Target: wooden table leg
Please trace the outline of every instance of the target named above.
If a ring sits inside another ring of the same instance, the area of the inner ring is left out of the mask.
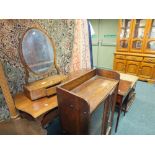
[[[125,117],[126,112],[129,99],[130,93],[126,96],[126,97],[124,101],[125,106],[124,115]]]
[[[107,126],[108,120],[108,115],[107,117],[109,103],[109,95],[105,101],[104,106],[103,118],[102,121],[102,125],[101,134],[106,135]]]
[[[115,130],[116,133],[117,131],[118,125],[120,116],[122,109],[122,103],[123,102],[119,103],[119,109],[117,119]]]
[[[114,114],[116,106],[117,98],[118,90],[118,86],[117,86],[112,98],[113,102],[112,100],[112,111],[111,122],[113,123]],[[113,125],[114,124],[111,124],[111,128]]]

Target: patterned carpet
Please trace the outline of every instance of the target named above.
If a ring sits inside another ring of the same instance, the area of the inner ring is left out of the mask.
[[[114,121],[114,126],[112,131],[112,135],[154,135],[155,133],[155,85],[144,82],[138,81],[136,89],[136,97],[134,102],[132,106],[128,112],[127,112],[125,118],[123,114],[123,112],[121,115],[117,132],[116,134],[114,131],[117,115],[117,112],[115,112]],[[54,122],[49,125],[47,129],[49,135],[50,134],[61,134],[61,129],[59,121],[59,119],[56,119]]]

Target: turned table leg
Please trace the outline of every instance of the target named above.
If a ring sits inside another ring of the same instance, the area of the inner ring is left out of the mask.
[[[117,130],[119,122],[120,116],[122,109],[122,99],[121,102],[119,104],[118,114],[117,119],[115,130],[116,133],[117,131]]]

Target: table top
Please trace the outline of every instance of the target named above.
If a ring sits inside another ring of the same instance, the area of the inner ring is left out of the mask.
[[[131,89],[132,87],[132,82],[124,80],[120,80],[118,90],[118,94],[122,96],[126,96]]]
[[[55,108],[58,107],[57,98],[57,96],[55,95],[51,97],[46,97],[33,101],[31,100],[27,97],[26,97],[24,93],[20,93],[18,94],[14,97],[14,99],[15,105],[17,109],[27,113],[31,115],[32,117],[36,118],[49,111],[50,110]]]
[[[71,91],[77,95],[84,99],[89,103],[90,107],[90,112],[92,113],[102,101],[104,101],[109,94],[110,94],[114,87],[115,88],[117,86],[118,82],[117,80],[111,79],[96,75],[97,76],[95,76],[89,80],[83,83],[77,87],[72,90]]]
[[[131,88],[132,87],[133,87],[138,80],[138,77],[133,75],[122,73],[120,73],[120,79],[123,80],[129,81],[132,82]]]

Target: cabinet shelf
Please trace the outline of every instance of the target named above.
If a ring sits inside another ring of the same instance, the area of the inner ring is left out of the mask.
[[[145,26],[136,26],[136,28],[145,28]]]

